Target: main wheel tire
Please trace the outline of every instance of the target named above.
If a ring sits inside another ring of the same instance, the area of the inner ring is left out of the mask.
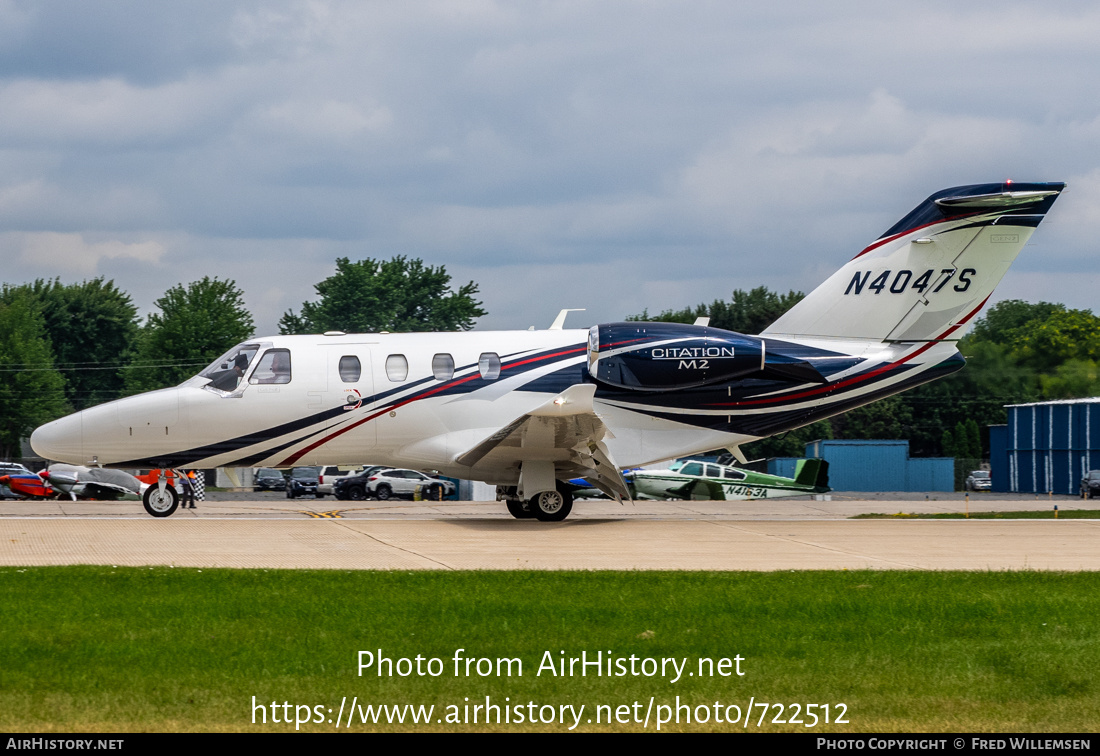
[[[377,487],[375,494],[378,499],[384,501],[389,500],[392,496],[392,490],[390,486],[386,484],[382,484]]]
[[[555,522],[564,520],[570,513],[573,501],[570,494],[557,490],[541,492],[529,500],[529,507],[539,521],[548,522]]]
[[[529,508],[525,502],[517,500],[507,500],[506,503],[509,513],[516,519],[529,519],[535,516],[534,512]]]
[[[365,490],[363,486],[356,485],[349,488],[347,494],[348,499],[356,501],[361,501],[367,498]]]
[[[179,503],[179,496],[173,486],[166,485],[162,492],[158,484],[153,484],[148,487],[142,497],[145,510],[153,517],[168,517],[176,511]]]

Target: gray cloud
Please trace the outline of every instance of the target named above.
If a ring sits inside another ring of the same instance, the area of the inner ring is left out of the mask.
[[[171,284],[207,275],[233,276],[245,291],[261,330],[272,331],[279,313],[312,296],[312,285],[331,273],[334,257],[412,255],[449,268],[458,282],[476,279],[489,312],[481,327],[543,326],[560,307],[589,307],[569,320],[577,325],[728,296],[733,287],[810,288],[931,192],[951,185],[994,180],[1069,180],[1071,187],[997,293],[1090,306],[1094,295],[1080,274],[1096,272],[1090,234],[1100,205],[1100,109],[1090,96],[1098,65],[1094,51],[1100,11],[1088,3],[931,3],[905,8],[866,2],[758,6],[718,3],[445,2],[29,3],[0,0],[0,245],[9,282],[62,272],[68,254],[70,276],[111,275],[145,308]]]

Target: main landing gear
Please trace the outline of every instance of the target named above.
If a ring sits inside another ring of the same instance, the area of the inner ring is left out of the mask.
[[[529,519],[533,518],[545,522],[556,522],[564,520],[570,514],[573,502],[572,494],[559,483],[557,490],[543,491],[528,500],[522,500],[517,497],[515,487],[502,487],[504,499],[510,514],[517,519]]]

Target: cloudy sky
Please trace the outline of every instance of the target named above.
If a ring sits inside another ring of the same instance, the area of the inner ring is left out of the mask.
[[[810,289],[932,192],[952,185],[999,181],[1067,181],[1070,186],[994,296],[1096,308],[1100,209],[1100,5],[1090,2],[631,2],[453,0],[445,2],[38,1],[0,0],[0,280],[15,283],[57,275],[67,282],[103,275],[116,281],[145,313],[168,286],[210,275],[237,280],[262,333],[274,332],[279,314],[313,297],[312,285],[333,273],[335,258],[410,256],[445,265],[457,284],[475,280],[488,313],[478,328],[546,327],[560,307],[588,308],[568,321],[573,327],[727,297],[733,288]]]

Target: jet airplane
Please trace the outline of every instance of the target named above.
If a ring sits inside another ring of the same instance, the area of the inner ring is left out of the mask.
[[[133,468],[387,464],[491,483],[514,516],[564,520],[573,505],[567,480],[580,476],[617,500],[630,497],[621,470],[726,447],[744,464],[742,445],[884,398],[958,370],[965,364],[955,345],[1064,188],[1064,183],[991,183],[956,187],[933,193],[759,335],[746,335],[698,324],[635,322],[604,323],[585,330],[564,329],[561,317],[546,331],[261,336],[238,344],[196,376],[177,386],[93,407],[39,427],[30,444],[43,457],[73,464]],[[163,477],[144,493],[145,508],[154,516],[170,516],[179,502],[175,489]]]

